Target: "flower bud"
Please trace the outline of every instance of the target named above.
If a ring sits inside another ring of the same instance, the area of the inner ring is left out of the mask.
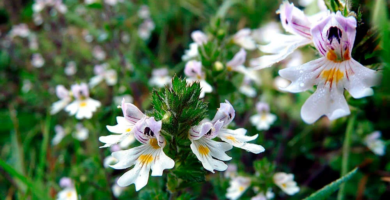
[[[214,69],[215,71],[219,71],[223,70],[224,66],[223,65],[220,61],[216,61],[214,64]]]

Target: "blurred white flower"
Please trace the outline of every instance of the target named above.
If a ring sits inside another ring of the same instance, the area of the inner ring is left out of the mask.
[[[59,183],[61,187],[65,188],[64,189],[60,191],[57,195],[57,200],[77,200],[78,198],[77,192],[76,191],[74,187],[74,185],[71,179],[67,177],[63,177],[62,179],[61,177],[60,183]]]
[[[141,39],[146,40],[150,37],[151,33],[155,28],[155,26],[154,22],[150,19],[146,19],[146,21],[145,19],[139,27],[138,30],[138,34]]]
[[[119,186],[116,182],[112,187],[112,191],[114,196],[118,198],[125,189],[125,187],[123,187]]]
[[[40,68],[44,65],[45,61],[41,55],[41,54],[38,53],[34,53],[32,56],[32,58],[31,62],[32,66],[37,67],[35,68]]]
[[[75,115],[77,119],[81,119],[85,118],[89,119],[92,117],[92,113],[96,111],[99,106],[100,108],[100,102],[93,99],[89,97],[89,90],[87,84],[84,83],[80,84],[72,85],[71,89],[72,93],[75,98],[75,100],[64,109],[71,115]]]
[[[252,125],[256,126],[257,130],[268,130],[273,123],[275,122],[276,118],[276,116],[275,115],[270,113],[269,105],[267,103],[259,102],[256,105],[256,107],[258,114],[256,114],[250,117],[250,121],[252,124]]]
[[[233,178],[232,178],[229,183],[231,184],[227,190],[226,198],[233,200],[239,199],[242,195],[248,188],[250,186],[251,182],[250,178],[240,176]]]
[[[29,46],[30,50],[37,50],[38,48],[38,40],[36,35],[34,34],[30,34],[29,37]]]
[[[122,33],[121,36],[121,40],[122,42],[127,44],[128,43],[130,42],[130,35],[126,33]]]
[[[30,31],[27,25],[23,23],[23,24],[14,25],[11,30],[9,34],[10,37],[13,38],[17,36],[24,38],[28,37],[30,33]]]
[[[256,49],[256,44],[254,40],[251,35],[251,31],[249,28],[245,28],[238,31],[233,37],[233,42],[238,45],[245,49],[249,50],[253,50]]]
[[[119,105],[121,104],[123,99],[125,100],[125,102],[133,103],[133,97],[131,95],[127,94],[119,96],[115,96],[114,98],[114,101],[115,105]]]
[[[150,14],[149,7],[147,5],[143,5],[139,8],[138,12],[138,16],[142,19],[146,19],[150,18]]]
[[[252,200],[268,200],[274,198],[274,194],[271,189],[268,189],[266,193],[267,194],[261,193],[260,193],[255,196],[250,199]]]
[[[364,138],[364,142],[370,150],[374,152],[377,155],[382,156],[386,153],[385,152],[386,147],[384,143],[380,138],[381,136],[381,132],[380,131],[376,131],[368,135]]]
[[[118,2],[118,0],[104,0],[105,3],[111,6],[115,6]]]
[[[89,130],[82,125],[81,123],[77,123],[76,125],[76,129],[72,136],[78,140],[80,141],[84,141],[88,138],[89,134]]]
[[[34,13],[38,13],[42,11],[46,5],[46,0],[35,0],[34,4],[32,5],[32,9]]]
[[[30,80],[26,79],[23,80],[23,85],[21,89],[23,93],[26,93],[30,91],[32,87],[32,84]]]
[[[83,36],[85,41],[88,43],[91,43],[93,41],[93,37],[89,32],[88,30],[83,30],[82,33]]]
[[[58,193],[57,200],[76,200],[78,199],[76,190],[74,190],[76,189],[72,187],[70,188],[68,187],[64,189]]]
[[[33,16],[33,20],[36,25],[41,25],[43,23],[43,19],[41,15],[42,14],[36,13],[34,13]]]
[[[195,42],[190,44],[190,48],[187,50],[185,50],[185,54],[182,56],[182,60],[185,61],[195,58],[199,55],[198,49],[199,45]]]
[[[89,86],[92,88],[99,84],[101,81],[105,80],[107,84],[111,86],[116,84],[117,82],[117,73],[116,71],[112,69],[108,69],[108,65],[109,64],[105,63],[100,65],[95,65],[94,70],[95,76],[90,79]]]
[[[189,78],[186,79],[188,83],[192,83],[198,81],[202,90],[201,91],[200,98],[203,98],[205,95],[205,93],[211,93],[213,90],[212,86],[206,82],[205,78],[205,74],[202,71],[202,66],[201,62],[193,60],[191,60],[186,63],[184,71],[185,75]]]
[[[240,73],[242,73],[245,77],[249,78],[258,84],[260,84],[260,79],[256,76],[256,72],[250,69],[251,68],[246,68],[244,65],[246,58],[246,52],[242,47],[239,52],[237,52],[231,60],[227,62],[227,70],[230,71],[234,71]]]
[[[191,37],[195,43],[199,44],[197,45],[202,45],[206,43],[207,43],[208,39],[207,35],[201,31],[197,30],[195,32],[194,30],[191,34]]]
[[[69,104],[72,98],[71,92],[70,92],[62,85],[58,85],[56,88],[56,94],[57,96],[60,100],[54,103],[53,104],[51,108],[51,113],[52,115],[57,113],[64,108]]]
[[[98,1],[96,0],[84,0],[84,3],[88,5],[91,4],[95,3]]]
[[[67,76],[71,76],[75,74],[77,71],[77,67],[75,62],[74,61],[71,61],[67,62],[66,66],[64,70],[64,71]]]
[[[269,22],[262,27],[254,30],[252,32],[252,38],[257,42],[262,44],[266,44],[270,42],[275,39],[277,39],[277,35],[281,33],[282,32],[278,22],[272,21],[270,22]]]
[[[279,172],[274,174],[273,179],[274,183],[280,188],[287,194],[290,195],[294,195],[294,194],[299,192],[299,188],[294,180],[294,175],[292,174],[288,174],[283,172]]]
[[[252,98],[256,96],[257,94],[256,89],[251,85],[251,81],[252,82],[250,78],[246,77],[245,76],[243,82],[239,88],[239,91],[243,94],[247,96]]]
[[[232,178],[237,176],[237,165],[235,164],[228,164],[228,166],[224,174],[224,177],[227,178]]]
[[[55,128],[55,133],[56,133],[52,140],[52,145],[56,145],[60,143],[65,136],[66,135],[65,131],[61,125],[56,125]]]
[[[101,61],[105,59],[106,58],[106,54],[103,49],[99,46],[95,46],[93,49],[93,55],[97,60]]]
[[[152,72],[152,76],[149,80],[150,87],[151,86],[155,86],[161,88],[168,84],[171,84],[171,80],[172,78],[168,73],[168,69],[166,68],[162,68],[158,69],[154,69]]]

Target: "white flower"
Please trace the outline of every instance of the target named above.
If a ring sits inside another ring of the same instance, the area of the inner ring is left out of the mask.
[[[29,48],[32,50],[38,50],[38,43],[37,36],[34,34],[30,34],[28,38],[29,38]]]
[[[99,138],[99,142],[100,141],[106,144],[103,147],[108,147],[118,143],[121,142],[125,141],[125,143],[132,143],[134,140],[134,133],[136,130],[134,129],[137,123],[142,123],[146,115],[141,112],[136,106],[130,103],[126,103],[124,98],[122,101],[121,107],[123,112],[124,117],[117,116],[119,117],[115,118],[117,119],[118,124],[114,126],[107,126],[107,129],[111,132],[115,134],[116,135],[103,136]],[[124,148],[125,146],[126,148],[127,144],[122,144]],[[127,141],[126,138],[129,138],[130,141]]]
[[[206,170],[214,173],[214,170],[222,171],[226,170],[228,166],[222,161],[227,161],[232,159],[225,152],[231,149],[232,145],[222,142],[218,142],[211,139],[216,138],[216,128],[214,128],[213,124],[209,122],[204,122],[199,125],[192,127],[189,132],[189,139],[192,141],[190,146],[193,152]],[[218,121],[219,128],[223,123]]]
[[[42,54],[36,53],[35,52],[32,56],[31,64],[35,67],[37,68],[41,68],[44,65],[45,61],[41,55]]]
[[[34,13],[38,13],[42,11],[46,5],[46,0],[35,0],[34,5],[33,3],[32,8]]]
[[[174,167],[174,161],[165,155],[163,149],[166,143],[164,138],[160,134],[162,124],[161,120],[157,122],[153,117],[149,118],[143,118],[134,128],[134,134],[138,141],[142,143],[142,145],[128,150],[118,151],[111,154],[115,158],[120,161],[111,167],[115,169],[125,169],[134,165],[134,167],[119,178],[117,182],[119,186],[124,187],[134,183],[137,192],[147,184],[149,177],[149,171],[152,170],[152,176],[162,176],[164,169],[170,169]]]
[[[202,90],[201,91],[200,98],[203,98],[205,95],[205,93],[211,93],[213,90],[211,85],[206,82],[204,73],[202,73],[202,66],[201,62],[193,60],[191,60],[186,63],[184,71],[185,75],[189,78],[186,79],[188,83],[192,83],[196,81],[198,81]]]
[[[111,6],[115,6],[118,2],[118,0],[104,0],[105,3]]]
[[[278,23],[274,21],[270,21],[272,22],[268,22],[267,24],[260,28],[252,31],[252,38],[259,43],[264,44],[265,44],[269,43],[275,39],[277,39],[276,36],[281,33],[281,30]]]
[[[244,78],[243,82],[239,88],[239,91],[243,94],[247,96],[252,98],[256,96],[257,94],[256,89],[252,87],[251,83],[251,79],[247,77],[244,77]]]
[[[195,58],[199,55],[198,49],[199,45],[195,42],[190,44],[190,48],[187,50],[185,50],[185,54],[182,56],[182,60],[185,61]]]
[[[160,88],[161,88],[168,84],[171,84],[171,76],[169,76],[168,69],[166,68],[162,68],[158,69],[154,69],[152,72],[152,76],[149,81],[149,84],[152,86],[156,86]]]
[[[208,39],[207,35],[201,31],[197,30],[195,32],[194,30],[191,34],[191,37],[194,41],[196,43],[199,45],[203,45],[203,44],[207,43]]]
[[[382,156],[385,154],[385,150],[386,148],[384,142],[380,139],[381,135],[381,133],[380,131],[376,131],[368,135],[364,138],[364,142],[370,150],[374,152],[377,155]]]
[[[112,187],[112,191],[114,196],[118,198],[122,193],[125,189],[126,188],[119,186],[116,182]]]
[[[289,4],[288,1],[284,1],[281,5],[279,10],[281,22],[284,29],[292,35],[288,35],[276,33],[274,33],[272,40],[269,44],[260,46],[259,49],[265,53],[269,53],[271,55],[265,55],[255,59],[251,60],[251,66],[255,67],[255,69],[261,69],[272,66],[274,64],[283,60],[292,53],[298,48],[305,45],[312,43],[312,36],[310,30],[312,26],[316,23],[323,17],[327,15],[327,12],[320,13],[311,17],[307,17],[302,11],[295,7],[293,3]]]
[[[112,86],[116,84],[117,82],[117,73],[116,71],[112,69],[108,69],[108,64],[104,63],[105,64],[97,65],[94,68],[94,74],[95,72],[96,76],[92,77],[89,83],[89,86],[92,88],[99,84],[101,81],[105,80],[107,84],[107,85]]]
[[[75,62],[73,61],[69,61],[66,65],[65,69],[64,70],[65,74],[69,76],[70,76],[74,75],[77,71],[77,67]]]
[[[117,105],[121,104],[123,99],[126,101],[124,102],[127,102],[132,103],[133,101],[133,97],[131,95],[127,94],[119,96],[115,96],[114,98],[114,102],[116,106]]]
[[[56,88],[56,94],[57,96],[60,100],[54,103],[53,104],[51,108],[51,113],[52,115],[57,113],[68,105],[72,99],[71,93],[62,85],[58,85]]]
[[[274,194],[271,189],[268,189],[266,193],[267,194],[262,193],[262,192],[251,198],[251,200],[268,200],[274,198]]]
[[[254,40],[251,35],[251,31],[249,28],[245,28],[238,31],[233,37],[233,42],[238,45],[245,49],[249,50],[253,50],[256,49],[256,44]]]
[[[227,178],[232,178],[236,176],[237,176],[237,165],[235,164],[228,164],[228,166],[224,174],[224,177]]]
[[[65,136],[66,135],[65,131],[62,126],[58,125],[56,125],[55,128],[55,132],[56,134],[52,140],[52,145],[56,145],[60,143]]]
[[[373,94],[371,87],[377,84],[378,78],[375,71],[363,66],[352,58],[351,54],[356,34],[356,19],[353,17],[345,17],[339,12],[329,15],[311,28],[311,34],[315,45],[322,57],[302,65],[294,67],[290,67],[279,71],[280,76],[293,82],[283,90],[294,93],[302,92],[307,90],[312,89],[313,85],[317,85],[316,92],[308,98],[302,107],[301,112],[301,116],[304,121],[309,124],[313,123],[325,114],[331,120],[339,118],[350,114],[349,106],[344,96],[344,89],[348,90],[352,97],[357,98],[362,98]]]
[[[242,47],[239,52],[235,54],[232,60],[228,61],[226,65],[227,65],[227,70],[230,71],[235,71],[241,73],[252,80],[258,84],[260,84],[260,79],[256,76],[256,72],[252,70],[245,67],[244,65],[246,58],[246,52]]]
[[[142,19],[146,19],[150,18],[150,14],[149,7],[147,5],[143,5],[139,8],[138,12],[138,16]]]
[[[231,179],[229,188],[227,190],[226,198],[233,200],[239,199],[243,193],[247,190],[251,183],[251,182],[250,178],[239,176]]]
[[[103,49],[99,46],[95,46],[93,49],[93,55],[97,60],[101,61],[105,59],[106,58],[106,54]]]
[[[250,117],[250,121],[252,124],[252,125],[256,126],[257,130],[268,130],[273,123],[275,122],[276,118],[276,116],[275,115],[270,113],[269,105],[267,103],[259,102],[256,105],[256,107],[258,114],[254,115]]]
[[[235,111],[232,105],[226,100],[226,103],[221,103],[219,108],[214,118],[211,122],[214,125],[216,134],[220,139],[238,148],[240,148],[256,154],[257,154],[262,152],[266,150],[260,145],[248,143],[247,142],[254,140],[258,137],[258,135],[250,136],[246,136],[247,130],[242,128],[236,129],[237,130],[227,129],[228,125],[232,122],[235,116]],[[222,125],[219,125],[219,122],[222,122]]]
[[[64,189],[58,193],[57,200],[76,200],[78,199],[76,190],[74,190],[76,189],[72,187],[68,187]]]
[[[77,119],[81,119],[85,118],[89,119],[92,117],[92,113],[96,111],[99,106],[100,108],[100,102],[93,99],[89,97],[89,92],[87,84],[83,83],[79,85],[78,84],[74,85],[71,86],[72,93],[75,98],[75,100],[64,109],[71,115],[75,115]]]
[[[151,34],[151,32],[155,29],[155,25],[153,21],[151,19],[147,19],[145,20],[144,20],[142,24],[139,26],[138,30],[138,34],[141,39],[145,40],[149,38]]]
[[[76,126],[76,130],[73,134],[73,137],[80,141],[84,141],[88,138],[89,134],[89,130],[82,125],[81,123],[77,123]]]
[[[74,187],[73,181],[69,178],[67,177],[63,177],[61,178],[59,183],[60,187],[67,188]]]
[[[292,179],[294,179],[294,175],[292,174],[288,174],[283,172],[279,172],[274,174],[273,179],[274,183],[280,188],[287,194],[289,195],[293,195],[298,192],[299,192],[299,187],[298,187],[296,182]]]
[[[26,79],[23,80],[23,85],[21,89],[23,93],[26,93],[30,91],[32,87],[32,84],[30,80]]]
[[[21,24],[17,25],[14,25],[11,30],[9,34],[11,38],[13,38],[17,36],[24,38],[28,37],[30,33],[30,30],[29,30],[27,25],[25,24]]]
[[[96,0],[84,0],[84,3],[88,5],[91,4],[92,4],[98,1]]]

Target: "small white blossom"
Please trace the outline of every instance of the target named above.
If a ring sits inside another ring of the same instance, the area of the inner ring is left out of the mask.
[[[106,54],[103,49],[99,46],[95,46],[93,49],[93,55],[97,60],[101,61],[105,59],[106,58]]]
[[[92,113],[96,111],[99,106],[100,108],[100,102],[89,97],[89,90],[87,84],[83,83],[79,85],[78,84],[74,85],[71,86],[72,93],[75,98],[75,100],[64,109],[71,115],[75,115],[77,119],[81,119],[85,118],[89,119],[92,117]]]
[[[44,65],[45,61],[43,58],[41,54],[37,53],[36,53],[32,55],[32,59],[31,62],[32,66],[37,67],[35,68],[40,68]]]
[[[76,125],[76,129],[74,133],[73,132],[73,137],[80,141],[84,141],[88,138],[89,134],[89,130],[82,125],[81,123],[77,123]]]
[[[77,67],[75,62],[73,61],[69,61],[66,65],[65,69],[64,70],[65,74],[69,76],[73,76],[77,71]]]
[[[259,102],[256,105],[256,107],[258,114],[254,115],[250,117],[250,121],[252,124],[252,125],[256,126],[257,130],[268,130],[273,123],[275,122],[276,118],[276,116],[275,115],[270,113],[269,105],[267,103]]]
[[[289,195],[293,195],[299,192],[299,188],[294,180],[294,175],[292,174],[288,174],[283,172],[279,172],[274,174],[273,179],[274,183],[280,188],[287,194]]]
[[[17,36],[20,37],[25,38],[29,36],[30,32],[30,31],[27,25],[25,24],[21,24],[17,25],[14,25],[11,30],[9,34],[11,38],[13,38]]]
[[[374,152],[376,155],[383,156],[385,153],[386,147],[383,141],[383,140],[380,139],[381,135],[381,133],[380,131],[376,131],[368,135],[364,138],[364,142],[370,150]]]
[[[254,40],[251,35],[251,31],[249,28],[245,28],[238,31],[233,37],[233,42],[238,45],[245,49],[249,50],[253,50],[256,49],[256,44]]]
[[[251,182],[250,178],[239,176],[231,179],[229,188],[227,190],[226,198],[228,198],[230,200],[235,200],[239,199],[242,195],[248,188],[250,186]]]
[[[65,131],[62,126],[58,125],[56,125],[55,128],[55,133],[56,133],[53,139],[52,140],[52,145],[56,145],[59,144],[66,135]]]
[[[152,76],[149,81],[149,83],[151,86],[155,86],[161,88],[168,84],[171,84],[171,81],[172,77],[170,76],[167,68],[161,68],[159,69],[154,69],[152,72]]]
[[[199,46],[196,42],[190,44],[190,48],[187,50],[185,50],[185,54],[182,56],[182,60],[185,61],[198,57],[199,53],[198,50]]]
[[[138,12],[138,16],[142,19],[146,19],[150,18],[150,14],[149,7],[147,5],[143,5],[139,8]]]
[[[63,85],[58,85],[56,88],[56,94],[57,96],[60,100],[54,103],[53,104],[51,108],[51,113],[52,115],[57,113],[68,105],[72,99],[72,97],[71,92],[66,89]]]
[[[252,98],[256,96],[257,94],[256,89],[251,85],[251,81],[252,82],[250,78],[246,77],[245,76],[243,82],[239,88],[239,91],[243,94],[247,96]]]
[[[94,68],[94,72],[96,76],[92,77],[89,83],[89,86],[92,88],[99,84],[101,81],[105,80],[107,84],[111,86],[116,84],[117,82],[117,73],[116,71],[112,69],[108,69],[108,64],[104,63],[106,64],[96,65]]]
[[[191,60],[186,63],[184,71],[185,75],[189,78],[186,79],[188,83],[192,83],[197,81],[200,83],[201,91],[200,98],[203,98],[205,95],[205,93],[211,93],[213,90],[212,86],[206,82],[205,78],[205,74],[202,71],[202,66],[201,62],[193,60]]]

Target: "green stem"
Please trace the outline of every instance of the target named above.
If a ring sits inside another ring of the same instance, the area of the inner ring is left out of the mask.
[[[354,124],[356,119],[356,115],[355,114],[351,114],[351,117],[348,122],[342,151],[343,155],[342,160],[342,165],[341,176],[343,176],[347,174],[348,172],[348,163],[351,140],[351,136],[353,131]],[[345,184],[340,185],[340,189],[338,195],[338,200],[343,200],[344,198],[345,188]]]

